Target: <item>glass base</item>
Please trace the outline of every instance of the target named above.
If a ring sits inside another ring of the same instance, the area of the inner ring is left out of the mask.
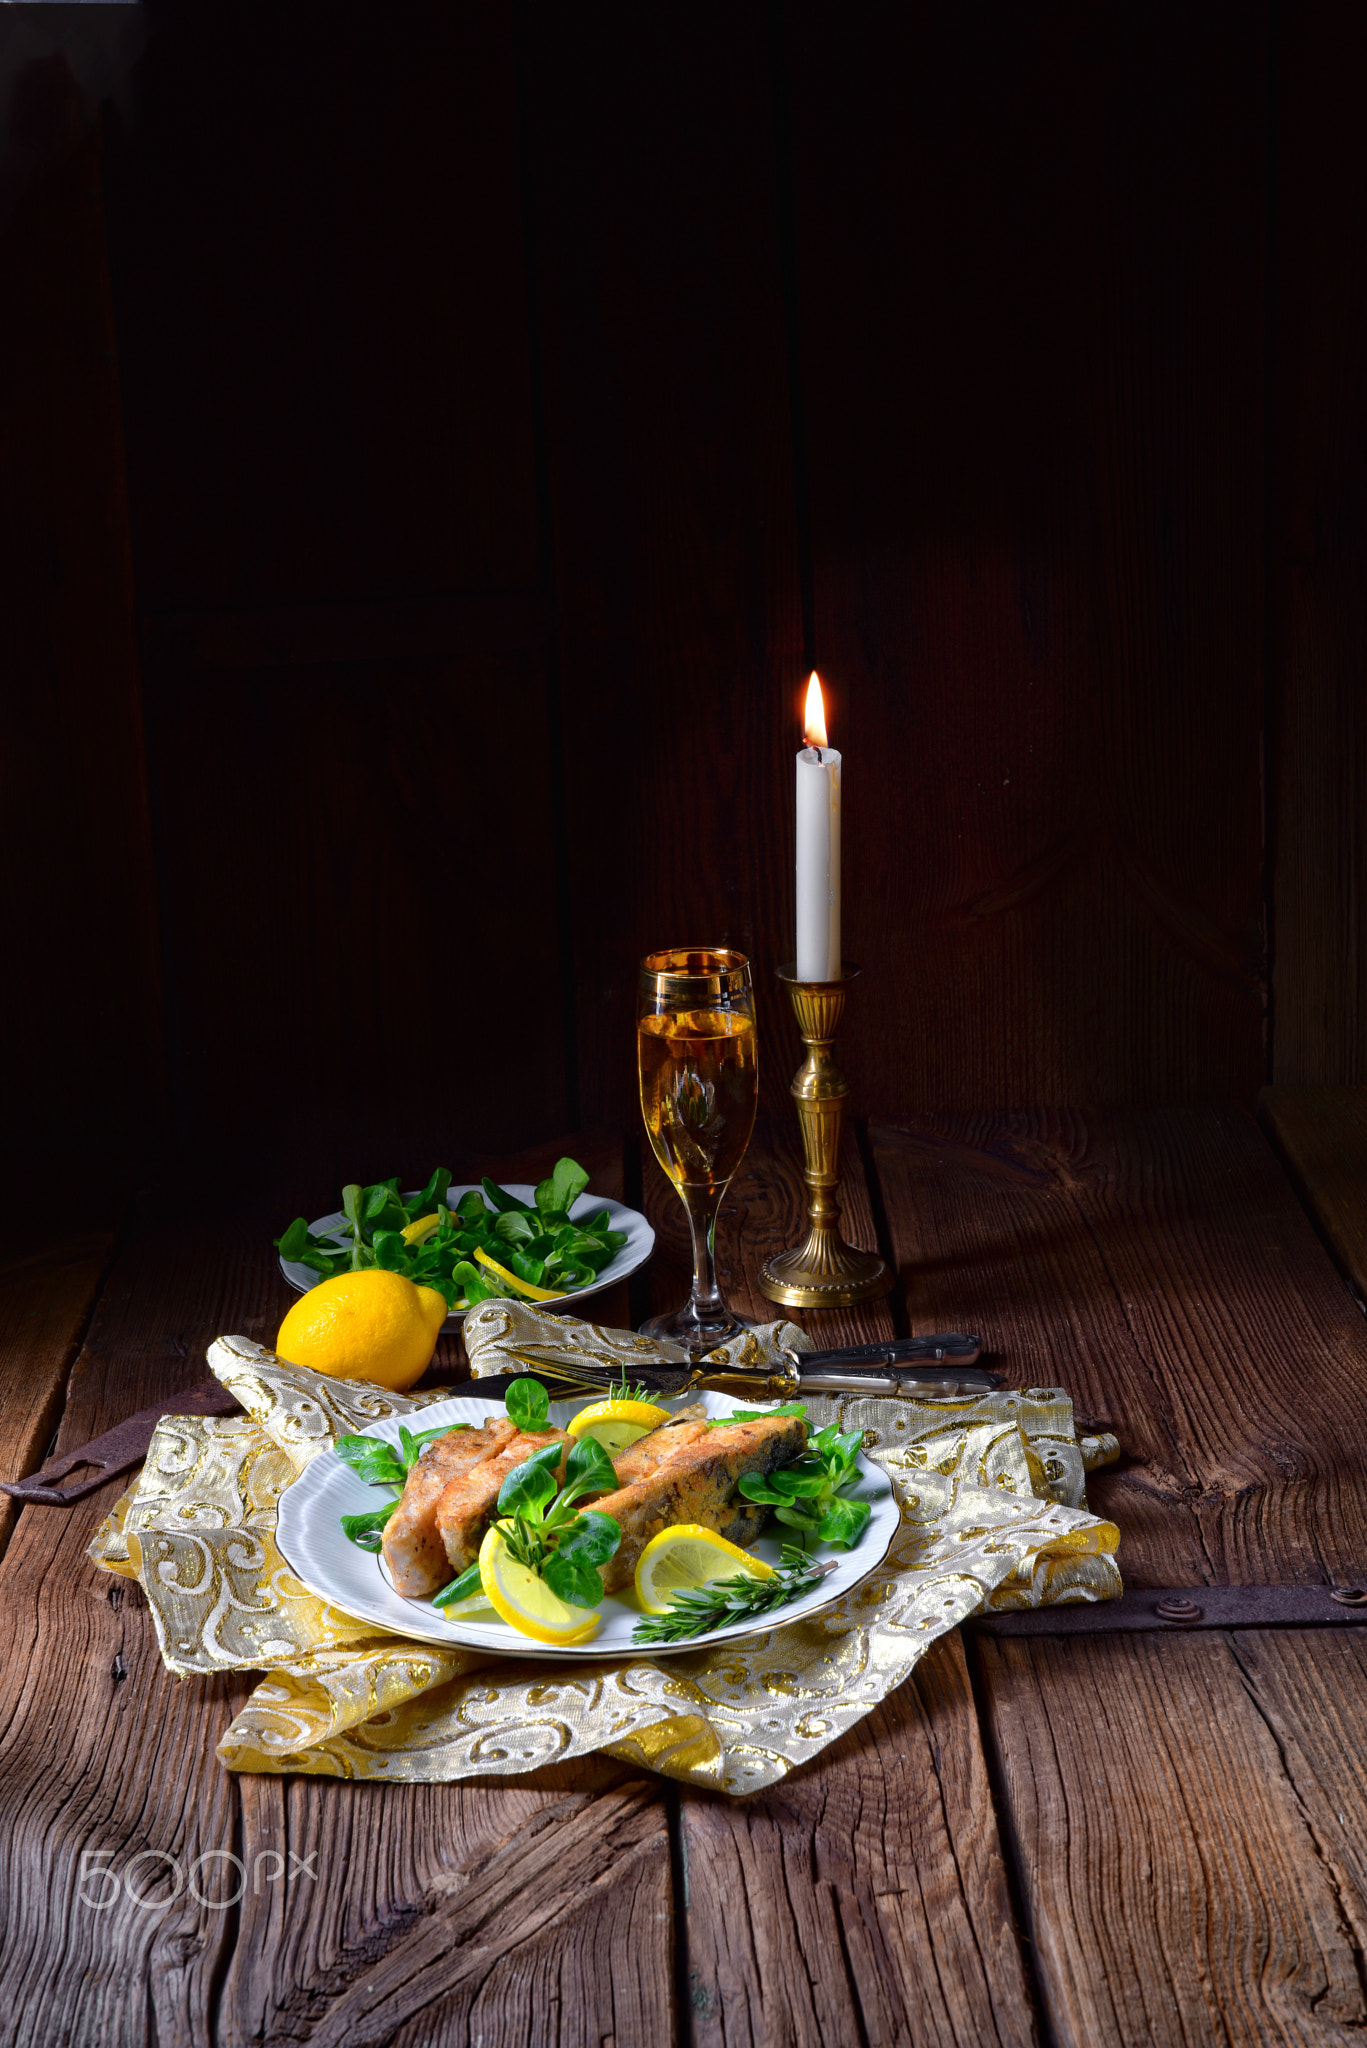
[[[655,1316],[641,1325],[639,1334],[652,1339],[670,1341],[682,1346],[695,1356],[704,1354],[757,1326],[752,1320],[738,1316],[724,1306],[719,1313],[702,1316],[689,1303],[679,1310]]]

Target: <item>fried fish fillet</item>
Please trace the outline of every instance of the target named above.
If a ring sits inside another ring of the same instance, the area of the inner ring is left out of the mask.
[[[515,1433],[495,1455],[449,1481],[436,1506],[436,1524],[447,1562],[445,1577],[459,1573],[474,1561],[505,1477],[544,1445],[559,1441],[567,1452],[571,1441],[563,1430],[550,1429]],[[556,1470],[557,1479],[564,1477],[564,1454]]]
[[[798,1417],[773,1416],[710,1430],[700,1429],[652,1470],[613,1493],[594,1500],[594,1508],[617,1519],[623,1532],[617,1553],[602,1567],[605,1591],[614,1593],[630,1583],[645,1544],[665,1526],[693,1523],[715,1531],[744,1548],[752,1546],[767,1519],[768,1509],[746,1501],[738,1492],[738,1480],[747,1472],[766,1474],[798,1457],[806,1445],[806,1424]],[[653,1439],[647,1438],[631,1449],[636,1452]]]
[[[654,1429],[618,1454],[611,1462],[621,1487],[625,1487],[645,1477],[673,1458],[679,1450],[706,1434],[705,1420],[689,1417]]]
[[[404,1597],[421,1598],[432,1594],[450,1578],[450,1568],[437,1524],[437,1506],[447,1485],[496,1456],[517,1433],[515,1424],[502,1417],[490,1420],[477,1429],[460,1430],[427,1444],[408,1474],[401,1499],[382,1534],[383,1552],[396,1588]]]

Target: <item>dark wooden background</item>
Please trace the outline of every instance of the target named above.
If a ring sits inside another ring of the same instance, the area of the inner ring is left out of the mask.
[[[781,1110],[797,1041],[770,990],[793,931],[791,765],[806,667],[821,666],[846,767],[846,948],[865,968],[840,1046],[858,1112],[1253,1097],[1261,1082],[1366,1080],[1367,917],[1360,771],[1367,735],[1364,11],[1348,4],[817,6],[565,8],[534,1],[151,5],[6,8],[0,204],[0,601],[4,609],[5,1059],[10,1192],[99,1199],[168,1142],[240,1168],[344,1151],[362,1178],[633,1116],[633,969],[648,945],[715,939],[753,954],[761,993],[769,1106]]]

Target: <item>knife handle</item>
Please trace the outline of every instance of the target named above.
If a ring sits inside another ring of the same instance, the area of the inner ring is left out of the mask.
[[[827,1348],[801,1353],[790,1347],[784,1347],[784,1354],[799,1371],[872,1368],[894,1371],[906,1363],[924,1363],[951,1367],[974,1365],[982,1353],[981,1336],[959,1332],[938,1332],[914,1338],[891,1338],[875,1343]]]
[[[860,1370],[845,1373],[819,1371],[802,1374],[796,1390],[802,1394],[836,1393],[862,1395],[870,1398],[899,1397],[928,1401],[977,1398],[1001,1386],[1001,1376],[976,1367],[957,1373],[948,1360],[941,1368],[900,1374],[894,1366],[891,1375]]]
[[[771,1373],[719,1371],[697,1376],[691,1384],[699,1389],[723,1392],[745,1400],[790,1400],[808,1395],[851,1394],[873,1398],[902,1397],[925,1400],[974,1398],[1002,1386],[1001,1376],[976,1365],[957,1370],[949,1359],[940,1367],[921,1367],[910,1372],[875,1373],[865,1369]]]
[[[790,1368],[766,1374],[758,1371],[724,1370],[697,1374],[691,1381],[691,1387],[707,1391],[718,1391],[746,1401],[767,1400],[791,1400],[800,1393],[802,1384],[797,1373]]]

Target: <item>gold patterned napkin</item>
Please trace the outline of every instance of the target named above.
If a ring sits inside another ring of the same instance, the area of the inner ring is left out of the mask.
[[[930,1643],[978,1610],[1113,1598],[1121,1591],[1115,1526],[1086,1512],[1084,1471],[1116,1455],[1115,1438],[1077,1438],[1069,1399],[1060,1388],[1032,1388],[952,1401],[840,1398],[809,1401],[810,1422],[863,1429],[869,1456],[890,1474],[903,1515],[890,1552],[866,1579],[822,1611],[686,1654],[568,1664],[503,1658],[403,1638],[350,1616],[310,1592],[291,1573],[274,1541],[278,1495],[334,1437],[448,1397],[443,1390],[412,1398],[294,1368],[242,1336],[212,1346],[209,1366],[248,1411],[243,1418],[162,1418],[141,1474],[97,1533],[89,1554],[101,1567],[137,1579],[147,1596],[164,1661],[178,1675],[261,1669],[266,1675],[224,1733],[217,1752],[231,1770],[418,1781],[510,1774],[594,1750],[736,1796],[764,1787],[819,1753],[903,1682]]]
[[[614,1372],[635,1365],[688,1364],[690,1354],[680,1345],[613,1328],[589,1324],[571,1315],[560,1315],[509,1299],[492,1299],[467,1313],[462,1334],[474,1378],[527,1370],[519,1352],[529,1346],[541,1353],[558,1353],[569,1368],[579,1361]],[[750,1328],[708,1354],[706,1362],[716,1367],[748,1370],[783,1365],[783,1350],[810,1351],[812,1341],[800,1327],[786,1320]]]

